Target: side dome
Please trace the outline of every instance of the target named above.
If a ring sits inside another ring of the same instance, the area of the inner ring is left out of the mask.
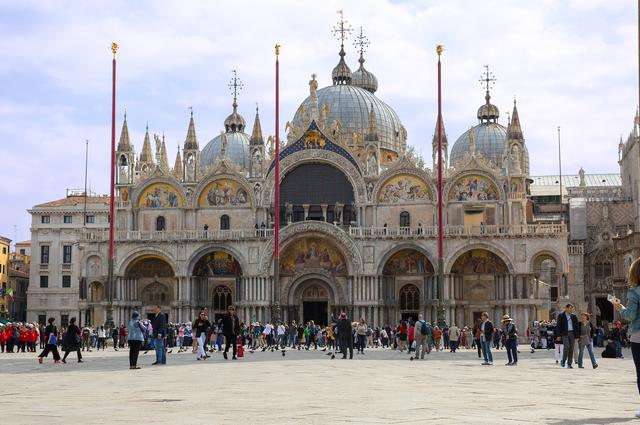
[[[244,170],[248,170],[250,166],[250,157],[249,142],[250,136],[244,133],[235,131],[237,132],[230,132],[218,135],[210,141],[207,144],[203,149],[200,156],[200,165],[202,170],[205,170],[217,160],[222,158],[222,137],[224,136],[227,142],[226,153],[227,158],[239,165]]]
[[[318,105],[327,104],[329,109],[326,121],[330,124],[337,120],[341,123],[341,137],[345,140],[351,140],[355,131],[365,136],[368,128],[369,116],[372,107],[375,115],[378,138],[381,144],[381,148],[397,153],[403,150],[405,144],[404,129],[396,112],[388,105],[376,97],[373,93],[362,88],[347,84],[337,84],[317,90]],[[303,127],[303,111],[310,111],[312,107],[312,100],[310,96],[302,102],[295,115],[292,122],[295,127]]]
[[[491,161],[497,168],[502,168],[504,151],[507,140],[507,129],[503,126],[494,122],[484,122],[468,130],[457,139],[452,148],[450,155],[450,166],[455,167],[455,164],[463,159],[465,154],[470,151],[470,133],[473,132],[476,152],[480,153],[485,159]],[[529,157],[526,145],[524,145],[523,159],[525,175],[529,173]]]

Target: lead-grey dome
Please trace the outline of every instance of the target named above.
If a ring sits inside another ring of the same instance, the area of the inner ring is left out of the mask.
[[[464,158],[465,153],[469,152],[470,144],[470,132],[473,132],[476,152],[480,152],[485,159],[491,161],[497,168],[502,168],[502,161],[504,153],[505,144],[507,140],[507,129],[503,126],[496,122],[483,122],[468,130],[458,138],[452,148],[450,155],[450,166],[455,166],[456,163]],[[524,171],[526,175],[529,171],[529,158],[527,149],[525,144],[523,153]]]
[[[226,155],[228,159],[240,165],[243,170],[248,170],[250,166],[250,157],[249,142],[250,136],[241,132],[229,132],[224,134],[227,141],[227,151]],[[220,134],[207,143],[203,149],[200,156],[201,169],[205,170],[218,159],[221,159],[222,138],[223,134]]]
[[[378,136],[382,148],[397,152],[401,151],[400,146],[403,142],[402,134],[404,130],[397,114],[393,109],[370,92],[362,88],[347,84],[337,84],[317,90],[318,102],[320,108],[326,103],[330,109],[327,118],[328,125],[339,119],[341,125],[341,134],[346,140],[351,140],[355,131],[365,136],[368,128],[369,113],[372,107],[376,118],[376,124]],[[298,109],[293,119],[293,126],[302,127],[302,105],[305,111],[311,111],[311,97],[307,97]]]

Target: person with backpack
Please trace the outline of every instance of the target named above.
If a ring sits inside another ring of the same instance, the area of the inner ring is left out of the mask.
[[[430,351],[428,343],[428,336],[432,334],[433,331],[423,318],[423,314],[420,313],[414,327],[415,349],[415,356],[410,358],[410,360],[417,359],[424,359],[425,352],[429,353]]]

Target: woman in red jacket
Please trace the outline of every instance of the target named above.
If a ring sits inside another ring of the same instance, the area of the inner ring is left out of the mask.
[[[4,353],[5,349],[6,340],[5,331],[5,326],[2,324],[0,324],[0,352]]]

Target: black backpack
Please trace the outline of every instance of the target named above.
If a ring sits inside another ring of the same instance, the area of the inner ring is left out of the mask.
[[[427,321],[421,320],[420,333],[423,336],[425,336],[429,334],[429,327],[426,322]]]

